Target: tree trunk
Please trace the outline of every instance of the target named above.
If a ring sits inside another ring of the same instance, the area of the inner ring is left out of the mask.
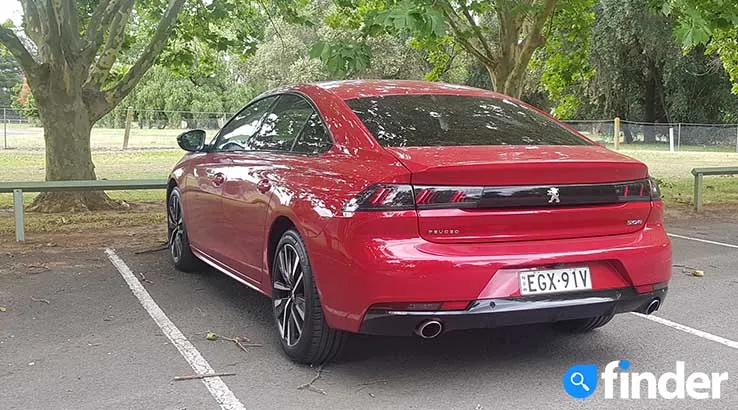
[[[630,126],[628,123],[622,123],[622,129],[624,137],[624,143],[627,144],[632,144],[634,139]]]
[[[46,169],[46,181],[83,180],[95,180],[96,176],[91,154],[90,138],[92,125],[89,109],[82,97],[81,87],[71,87],[67,89],[62,85],[52,86],[37,86],[34,94],[44,128]],[[44,212],[79,211],[110,209],[117,207],[119,203],[112,200],[102,191],[83,191],[79,192],[49,192],[39,194],[30,206],[29,210]]]
[[[650,66],[648,72],[646,82],[644,104],[645,117],[644,119],[649,125],[644,125],[644,143],[648,144],[652,144],[656,143],[656,129],[655,125],[650,125],[656,123],[658,119],[656,110],[657,98],[657,80],[654,66]]]
[[[494,91],[516,98],[520,98],[522,95],[525,82],[525,70],[519,70],[512,68],[505,64],[498,64],[495,66],[486,66]]]

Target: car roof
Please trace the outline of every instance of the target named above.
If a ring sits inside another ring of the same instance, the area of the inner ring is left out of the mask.
[[[416,95],[431,94],[460,95],[483,97],[506,98],[508,97],[488,90],[439,82],[407,80],[344,80],[342,81],[329,81],[306,85],[319,88],[331,93],[344,100],[366,97],[373,97],[393,95],[418,94]],[[298,86],[294,89],[305,87]]]

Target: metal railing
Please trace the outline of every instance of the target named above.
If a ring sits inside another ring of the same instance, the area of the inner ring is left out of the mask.
[[[49,181],[21,182],[0,182],[0,193],[13,193],[13,204],[15,220],[15,224],[16,242],[25,242],[24,211],[23,192],[51,192],[74,191],[94,191],[127,190],[163,189],[167,188],[167,181],[163,179],[149,179],[147,180],[105,180]]]
[[[703,168],[694,168],[691,172],[694,176],[695,179],[694,184],[694,206],[696,211],[701,211],[702,207],[703,177],[706,175],[734,175],[738,174],[738,167],[705,167]]]

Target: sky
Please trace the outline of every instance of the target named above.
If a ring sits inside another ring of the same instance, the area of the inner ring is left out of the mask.
[[[21,22],[22,10],[20,3],[16,0],[0,0],[1,5],[0,6],[0,23],[7,21],[9,19],[13,20],[18,26]]]

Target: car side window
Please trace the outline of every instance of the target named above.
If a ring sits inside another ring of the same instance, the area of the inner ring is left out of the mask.
[[[309,103],[302,97],[295,95],[281,95],[272,109],[265,117],[259,130],[248,143],[252,150],[278,151],[290,151],[295,140],[308,119],[314,112]]]
[[[224,151],[245,150],[249,150],[254,149],[249,146],[249,142],[256,132],[262,119],[276,99],[278,97],[267,97],[248,106],[236,115],[221,131],[215,143],[216,149]]]
[[[328,131],[322,122],[318,114],[314,112],[309,118],[297,140],[293,149],[294,152],[312,154],[316,154],[328,151],[333,144]]]

